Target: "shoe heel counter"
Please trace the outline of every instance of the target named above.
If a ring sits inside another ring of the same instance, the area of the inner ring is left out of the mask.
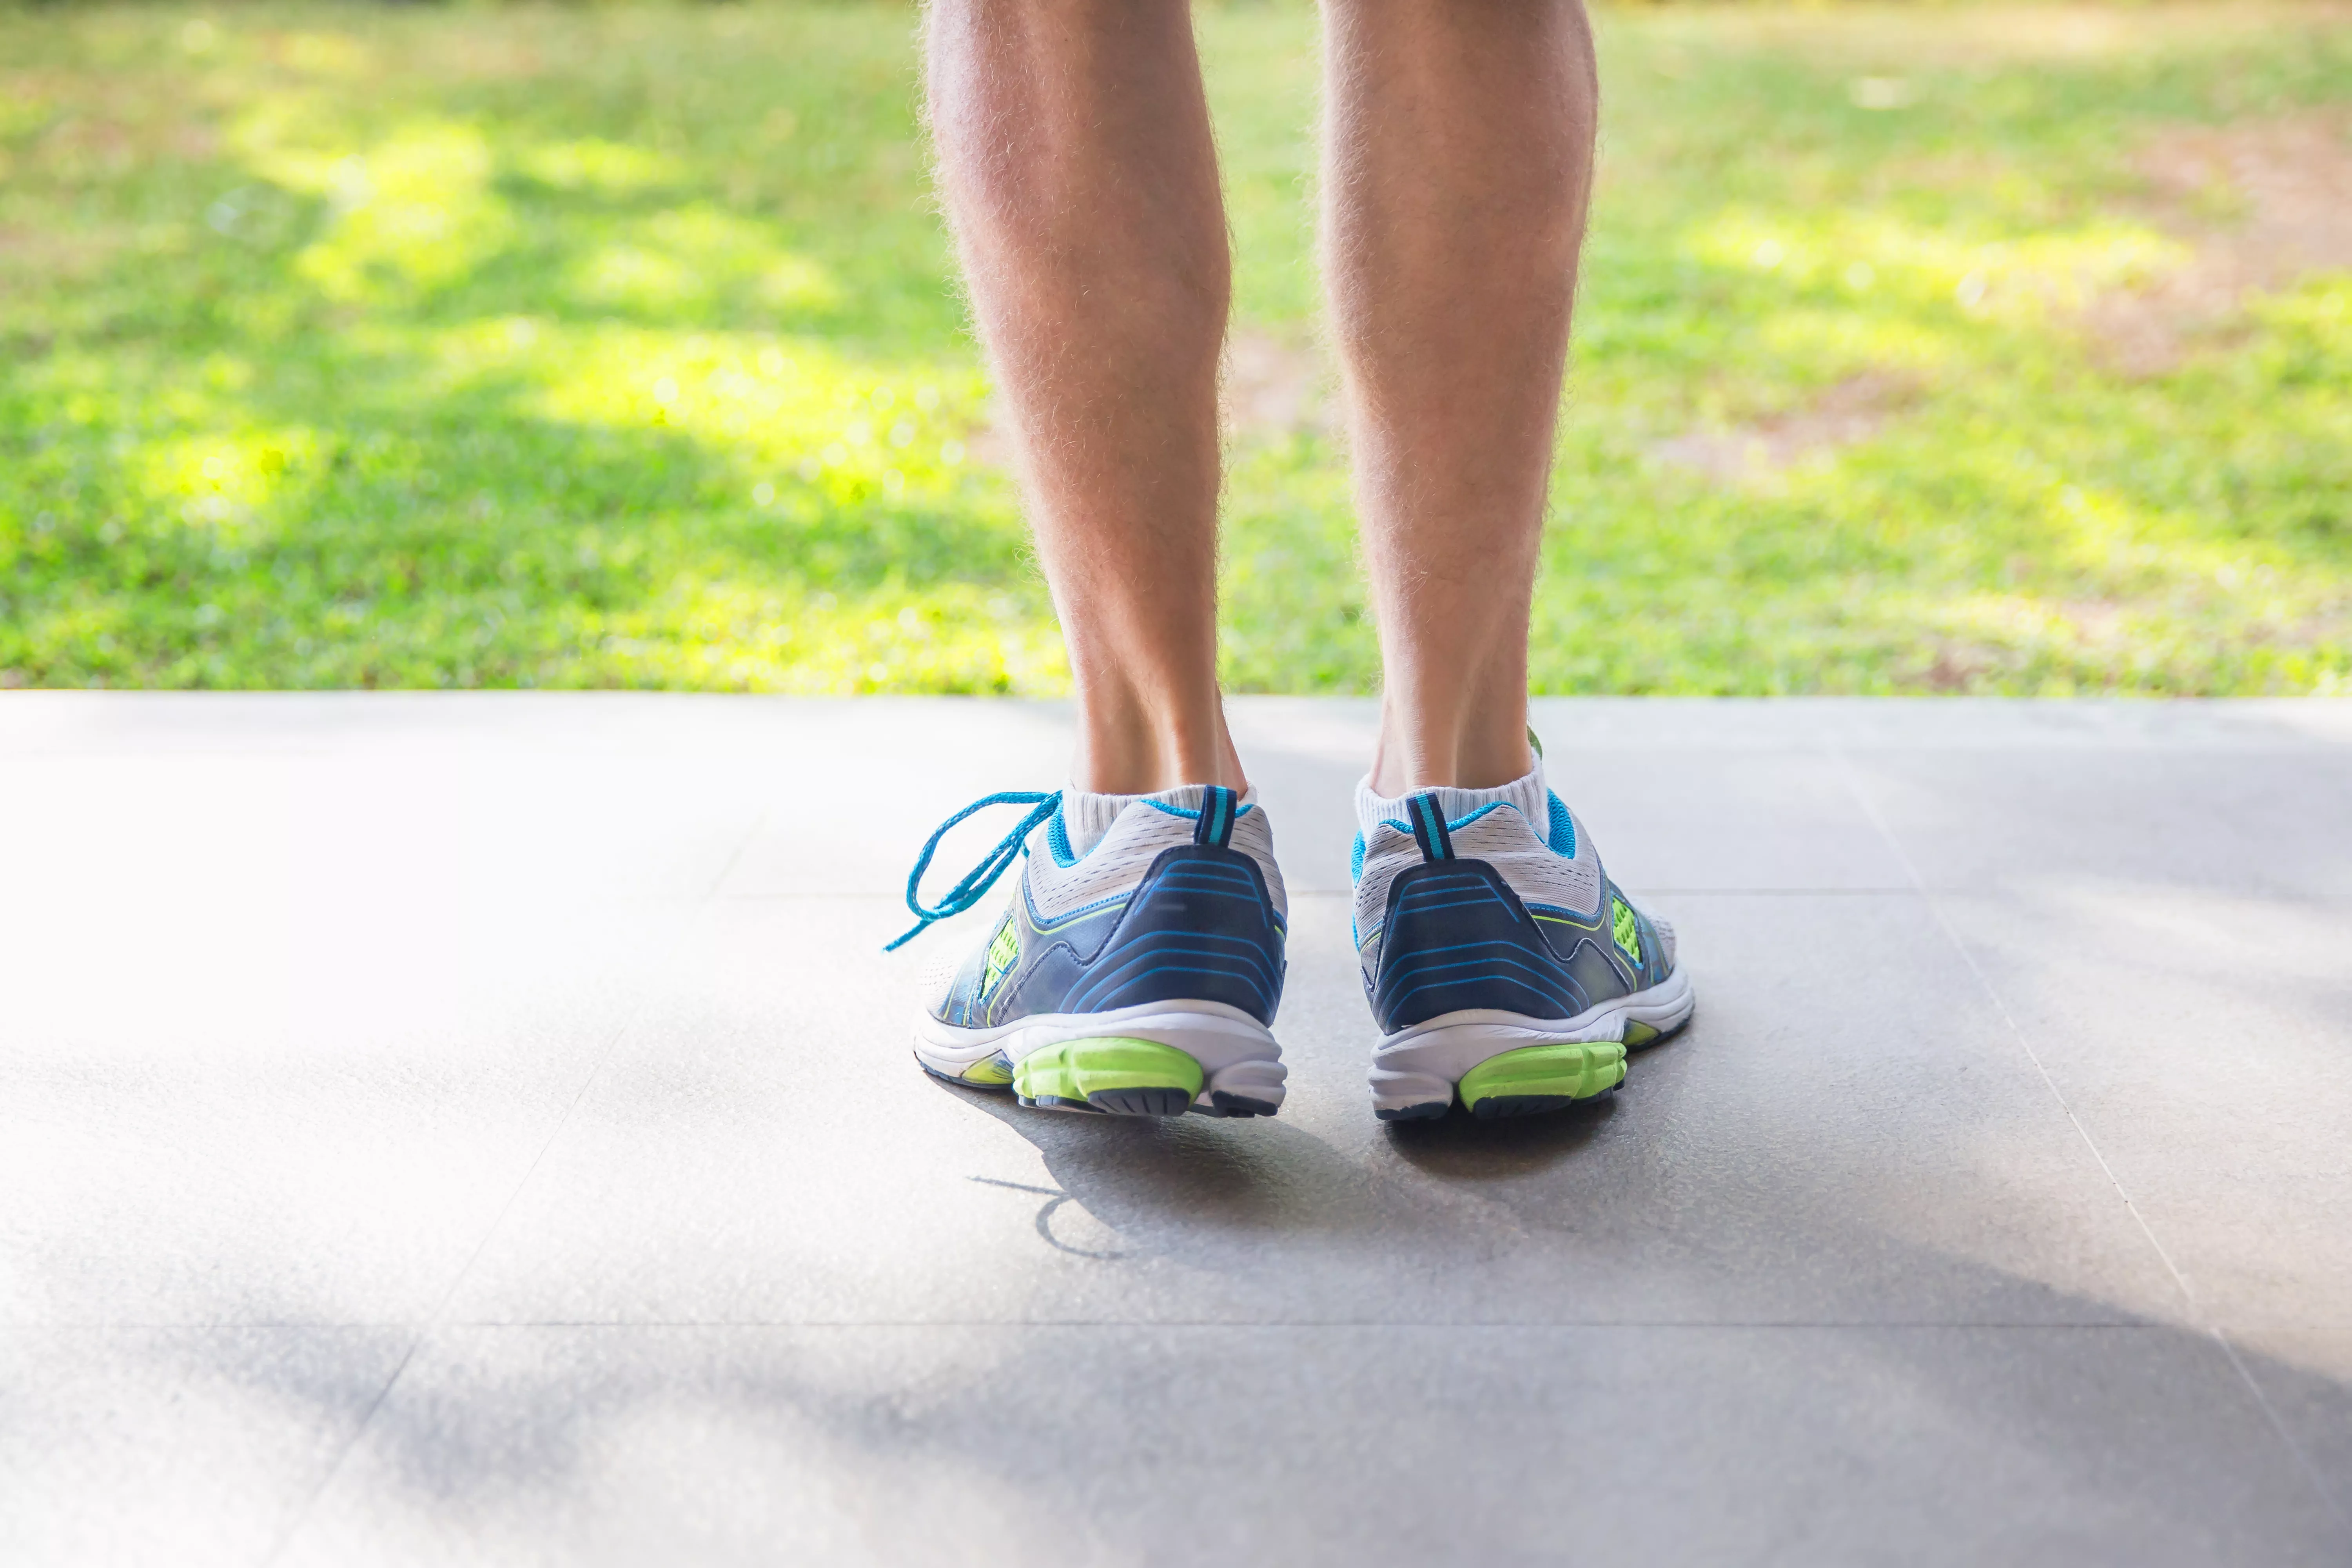
[[[1448,1013],[1490,1008],[1538,1018],[1571,1018],[1591,1005],[1575,974],[1559,958],[1500,871],[1484,860],[1448,858],[1427,861],[1398,874],[1391,886],[1381,934],[1378,979],[1372,987],[1373,1010],[1383,1032],[1391,1033]]]
[[[1269,1025],[1278,1006],[1286,972],[1283,929],[1260,868],[1248,854],[1221,846],[1196,844],[1165,849],[1153,862],[1127,904],[1113,931],[1064,1005],[1066,1011],[1098,1012],[1162,1001],[1213,1001],[1232,1005]]]

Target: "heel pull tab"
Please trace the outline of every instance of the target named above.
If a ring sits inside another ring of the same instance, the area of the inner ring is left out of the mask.
[[[1410,796],[1407,802],[1416,840],[1427,862],[1454,859],[1454,855],[1443,807],[1434,794],[1426,792]]]
[[[1221,847],[1226,847],[1231,837],[1238,802],[1235,792],[1223,786],[1210,785],[1205,788],[1200,810],[1193,841],[1196,845]]]

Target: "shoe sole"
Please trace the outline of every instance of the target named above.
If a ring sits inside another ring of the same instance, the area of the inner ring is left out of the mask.
[[[1213,1002],[1162,1002],[1093,1015],[1040,1016],[992,1029],[961,1029],[920,1013],[916,1023],[916,1058],[929,1074],[963,1087],[1012,1090],[1023,1104],[1041,1109],[1115,1115],[1169,1116],[1191,1112],[1215,1117],[1274,1116],[1284,1103],[1286,1071],[1269,1029],[1238,1008]]]
[[[1614,1091],[1624,1081],[1626,1051],[1654,1044],[1680,1030],[1691,1016],[1696,998],[1686,975],[1678,971],[1658,985],[1605,1003],[1569,1020],[1538,1020],[1499,1011],[1474,1010],[1441,1016],[1387,1037],[1376,1050],[1370,1075],[1376,1116],[1383,1121],[1443,1118],[1458,1102],[1475,1118],[1492,1119],[1550,1112]]]
[[[1205,1079],[1199,1062],[1188,1054],[1156,1041],[1115,1037],[1060,1042],[1032,1053],[1016,1066],[1012,1089],[1022,1104],[1065,1110],[1087,1110],[1115,1115],[1169,1116],[1184,1114],[1202,1092]]]

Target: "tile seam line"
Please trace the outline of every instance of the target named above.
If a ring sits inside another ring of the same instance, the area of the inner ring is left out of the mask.
[[[703,903],[709,904],[720,901],[724,897],[722,890],[742,859],[750,846],[756,841],[772,816],[776,807],[771,803],[761,806],[724,863],[703,894]]]
[[[2179,1334],[2185,1326],[2150,1320],[2083,1322],[2019,1321],[1744,1319],[1738,1320],[1572,1319],[1469,1320],[1288,1319],[1037,1319],[776,1320],[743,1319],[681,1320],[496,1320],[445,1321],[436,1328],[481,1331],[777,1331],[1079,1330],[1223,1331],[1248,1330],[1295,1331],[1504,1331],[1536,1330],[1562,1331],[1633,1330],[1690,1332],[1729,1331],[1802,1333],[1902,1332],[2116,1332]]]
[[[1675,887],[1644,883],[1639,891],[1651,896],[1745,898],[1917,897],[1921,890],[1911,886],[1748,888]],[[841,889],[803,891],[718,893],[716,901],[735,903],[837,902],[866,900],[889,903],[888,894]],[[1287,887],[1286,891],[1291,899],[1352,900],[1352,889]]]
[[[756,1329],[771,1330],[1111,1328],[1127,1329],[1415,1329],[1473,1330],[1622,1328],[1680,1330],[1738,1329],[1843,1331],[1877,1330],[1931,1331],[2204,1331],[2202,1325],[2147,1318],[2091,1321],[1934,1318],[1757,1318],[1753,1319],[1561,1318],[1469,1319],[1243,1318],[777,1318],[444,1319],[429,1324],[414,1320],[174,1321],[167,1320],[84,1320],[2,1322],[0,1328],[30,1334],[171,1333],[175,1334],[294,1333],[331,1334],[392,1329],[423,1333],[428,1329],[497,1330],[593,1329],[604,1330]],[[2352,1325],[2321,1322],[2266,1326],[2263,1332],[2352,1332]]]
[[[495,1237],[615,1050],[639,1022],[646,1003],[642,997],[629,1007],[600,1047],[574,1094],[452,1279],[430,1313],[414,1326],[407,1347],[302,1501],[257,1562],[266,1568],[281,1558],[364,1436],[421,1348],[442,1323],[446,1309]],[[687,943],[695,921],[691,920],[667,944],[671,957]],[[713,901],[706,895],[705,907]]]
[[[1754,899],[1795,898],[1932,898],[1939,894],[1992,895],[2015,890],[2021,884],[1990,881],[1977,884],[1946,884],[1934,887],[1912,886],[1733,888],[1641,884],[1635,891],[1644,896]],[[835,889],[809,890],[719,892],[712,901],[730,904],[766,904],[872,901],[898,907],[892,894]],[[2280,889],[2187,884],[2193,890],[2238,897],[2261,897],[2278,903],[2331,910],[2352,903],[2352,892],[2314,892]],[[1286,890],[1291,900],[1347,900],[1355,896],[1350,889],[1289,886]],[[641,895],[637,901],[657,901],[657,895]]]
[[[2219,1322],[2205,1313],[2187,1279],[2119,1178],[2088,1129],[2063,1095],[2000,994],[1933,891],[1859,777],[1844,748],[1832,739],[1827,747],[1848,790],[1910,878],[1921,900],[2013,1039],[2025,1055],[2179,1289],[2190,1319],[2212,1339],[2323,1504],[2343,1528],[2352,1531],[2352,1518],[2302,1444],[2297,1441]]]

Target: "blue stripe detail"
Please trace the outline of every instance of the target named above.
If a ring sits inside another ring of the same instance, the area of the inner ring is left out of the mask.
[[[1373,1001],[1381,1028],[1389,1033],[1449,1012],[1477,1008],[1496,1009],[1539,1018],[1569,1017],[1583,1012],[1597,1000],[1551,947],[1517,896],[1491,865],[1475,859],[1425,863],[1400,874],[1392,887],[1382,931],[1382,949]]]
[[[1124,903],[1130,895],[1128,891],[1117,892],[1050,919],[1044,916],[1034,901],[1034,890],[1024,878],[1020,889],[1031,927],[1041,934],[1055,934],[1076,921]]]
[[[1425,792],[1411,796],[1408,804],[1415,823],[1415,836],[1426,861],[1442,861],[1454,859],[1454,853],[1443,812],[1433,793]]]
[[[1279,1003],[1285,977],[1284,932],[1263,870],[1249,856],[1228,847],[1187,843],[1162,850],[1133,888],[1068,916],[1049,931],[1035,921],[1033,892],[1026,886],[1015,906],[1031,919],[1015,921],[1024,949],[1012,976],[993,992],[983,1008],[988,1025],[999,1026],[1041,1013],[1089,1013],[1179,1000],[1220,1001],[1269,1024]]]
[[[1215,846],[1186,846],[1164,851],[1135,891],[1117,930],[1052,1011],[1097,1012],[1166,1000],[1212,1000],[1227,1003],[1269,1023],[1278,1004],[1284,977],[1281,935],[1261,873],[1254,862],[1239,852]]]
[[[1457,830],[1504,806],[1513,805],[1507,801],[1496,801],[1484,805],[1458,819],[1448,819],[1446,823],[1449,831]],[[1402,833],[1418,835],[1412,821],[1382,819],[1385,824]],[[1412,809],[1412,799],[1408,803],[1409,816]]]
[[[1057,804],[1055,813],[1047,820],[1045,837],[1050,854],[1057,867],[1067,868],[1075,865],[1080,858],[1074,851],[1067,836],[1066,822]]]
[[[1211,785],[1205,788],[1194,839],[1194,843],[1217,847],[1224,847],[1230,838],[1234,819],[1234,792],[1223,786]]]
[[[1142,798],[1139,803],[1169,815],[1190,820],[1198,820],[1202,815],[1201,809],[1185,807],[1155,799]],[[1233,816],[1234,821],[1258,808],[1256,803],[1240,803],[1234,807]],[[1213,788],[1223,786],[1207,786]]]
[[[1573,858],[1577,851],[1577,838],[1573,816],[1556,793],[1549,793],[1549,822],[1548,847],[1555,853],[1566,858]]]

